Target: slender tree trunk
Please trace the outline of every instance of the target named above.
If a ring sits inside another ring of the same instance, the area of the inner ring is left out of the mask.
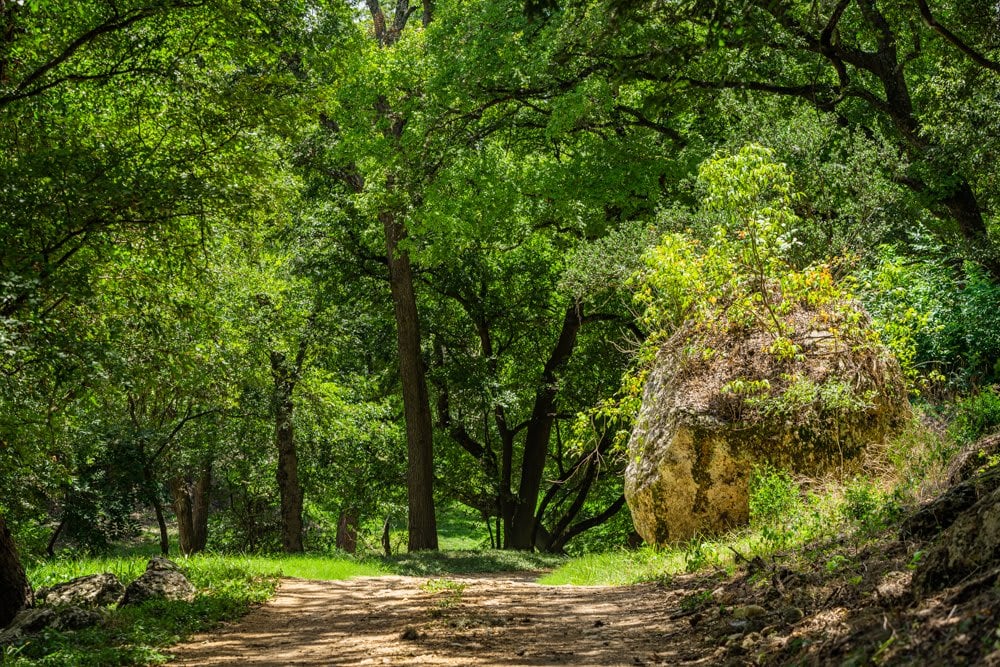
[[[194,485],[192,501],[192,553],[203,552],[207,545],[208,529],[208,518],[210,506],[210,496],[212,477],[212,466],[211,461],[204,461],[198,478]]]
[[[409,514],[408,525],[408,550],[437,550],[438,545],[433,497],[433,438],[431,409],[421,353],[421,341],[411,265],[407,253],[399,249],[399,242],[405,238],[406,231],[393,212],[382,212],[379,217],[384,227],[390,276],[390,282],[397,332],[397,341],[407,438],[408,463],[407,482]]]
[[[499,507],[498,526],[498,541],[504,549],[511,548],[510,540],[513,530],[513,518],[516,505],[512,489],[512,476],[514,441],[512,433],[502,438],[501,449],[501,475],[498,502]],[[502,517],[503,536],[500,540],[500,527]]]
[[[65,527],[66,519],[64,518],[60,520],[60,521],[49,540],[46,547],[46,555],[50,558],[55,558],[55,547],[59,537]]]
[[[178,475],[170,479],[168,484],[170,489],[173,507],[177,521],[180,552],[185,555],[193,553],[192,539],[193,535],[192,508],[191,498],[188,481],[182,476]]]
[[[161,555],[165,556],[169,556],[169,540],[168,529],[163,510],[163,506],[158,494],[154,491],[152,498],[152,502],[159,530]]]
[[[388,557],[392,555],[390,533],[391,523],[390,516],[387,516],[383,524],[381,536],[381,543],[385,556]]]
[[[556,399],[559,390],[557,374],[572,354],[582,322],[582,315],[574,306],[566,311],[559,337],[544,367],[530,420],[527,427],[519,488],[512,515],[509,541],[505,539],[505,547],[520,550],[532,550],[534,546],[535,518],[539,492],[544,470],[555,413]]]
[[[356,553],[357,547],[357,533],[359,517],[357,511],[352,508],[341,511],[338,523],[336,538],[336,547],[344,552],[352,554]]]
[[[159,529],[160,545],[161,554],[164,556],[169,556],[169,538],[167,524],[164,516],[163,507],[160,497],[159,489],[151,467],[152,464],[147,462],[143,469],[143,476],[149,501],[153,508]]]
[[[303,495],[298,476],[298,462],[293,429],[293,391],[295,384],[295,376],[286,365],[285,355],[277,351],[271,351],[272,370],[275,382],[274,399],[275,425],[275,439],[278,456],[277,479],[280,494],[282,529],[282,545],[285,552],[298,553],[303,551],[302,532],[302,511]]]
[[[0,514],[0,628],[4,627],[10,623],[18,611],[30,605],[32,601],[32,591],[11,535],[6,525],[4,517]]]

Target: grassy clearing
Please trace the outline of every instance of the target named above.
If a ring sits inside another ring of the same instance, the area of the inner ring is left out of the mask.
[[[437,522],[439,546],[442,551],[455,551],[488,549],[490,545],[490,537],[482,517],[475,511],[459,503],[449,503],[438,510]]]

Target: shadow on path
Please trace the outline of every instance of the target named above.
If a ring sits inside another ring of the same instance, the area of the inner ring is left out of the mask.
[[[672,619],[686,590],[647,585],[626,587],[540,586],[523,575],[497,575],[488,577],[456,576],[437,579],[392,576],[338,581],[283,580],[275,599],[234,624],[174,648],[175,665],[559,665],[630,665],[707,663],[712,650],[684,619]]]

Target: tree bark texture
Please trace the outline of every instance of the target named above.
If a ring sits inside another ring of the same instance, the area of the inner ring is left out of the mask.
[[[421,352],[421,340],[411,265],[407,253],[399,248],[399,242],[405,238],[406,231],[393,212],[382,212],[379,216],[385,232],[391,291],[397,328],[397,341],[407,438],[408,463],[407,482],[409,514],[408,525],[408,550],[437,550],[438,545],[433,497],[433,429],[429,395]]]
[[[289,368],[284,354],[278,351],[271,351],[271,360],[274,390],[275,440],[278,457],[277,480],[280,496],[282,528],[282,546],[286,553],[298,553],[303,551],[302,530],[302,517],[303,495],[298,476],[298,461],[293,428],[293,415],[294,411],[293,392],[297,379],[297,371]]]
[[[4,627],[9,624],[20,610],[30,605],[32,601],[32,591],[11,535],[7,527],[4,517],[0,514],[0,628]]]
[[[209,502],[209,492],[211,484],[211,465],[205,463],[194,481],[185,476],[175,476],[169,483],[175,514],[177,518],[180,550],[182,554],[189,555],[203,551],[207,543],[207,525]]]
[[[187,480],[182,476],[175,476],[170,479],[168,483],[170,491],[178,528],[178,539],[180,552],[186,555],[192,553],[192,547],[191,543],[193,531],[192,502]]]
[[[344,509],[340,514],[336,536],[336,547],[340,550],[352,554],[356,553],[357,547],[357,534],[359,518],[356,510],[352,509]]]

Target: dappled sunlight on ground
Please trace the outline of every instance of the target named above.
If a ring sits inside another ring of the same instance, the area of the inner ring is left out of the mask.
[[[445,579],[382,577],[326,582],[285,579],[275,599],[237,623],[210,635],[200,636],[174,650],[178,665],[350,665],[373,664],[410,665],[620,665],[693,663],[712,652],[690,636],[691,626],[683,620],[671,617],[685,592],[681,585],[669,590],[652,584],[614,588],[607,587],[543,586],[532,583],[530,575],[450,576]]]

